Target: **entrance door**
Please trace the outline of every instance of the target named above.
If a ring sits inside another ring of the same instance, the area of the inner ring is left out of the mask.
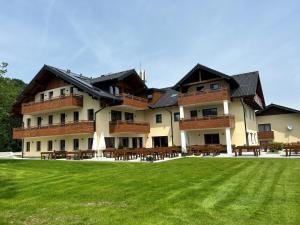
[[[204,134],[205,144],[209,145],[212,144],[220,144],[219,134]]]
[[[156,147],[168,147],[168,137],[166,136],[158,136],[160,137],[155,137],[151,138],[153,139],[153,145],[154,149]]]

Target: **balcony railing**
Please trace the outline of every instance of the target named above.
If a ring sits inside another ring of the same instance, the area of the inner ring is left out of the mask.
[[[179,94],[178,104],[181,105],[193,105],[193,104],[209,102],[224,100],[230,100],[230,96],[228,88],[222,87],[220,89],[216,90],[208,90],[200,91],[196,92],[186,93]]]
[[[221,115],[217,116],[197,117],[193,118],[180,120],[179,126],[181,130],[193,130],[204,129],[223,128],[234,128],[235,124],[235,121],[234,116],[230,115]]]
[[[125,121],[118,120],[120,121],[111,121],[109,124],[109,132],[112,133],[142,133],[140,134],[149,133],[150,131],[150,124],[146,122]]]
[[[31,114],[40,112],[45,111],[52,111],[57,109],[58,110],[65,108],[73,108],[82,107],[83,105],[83,97],[84,96],[71,94],[72,95],[66,95],[48,99],[46,99],[42,101],[37,101],[33,102],[25,103],[22,104],[22,114]]]
[[[73,134],[92,134],[94,131],[94,121],[77,121],[79,122],[58,123],[60,124],[45,125],[26,128],[14,128],[13,131],[13,139],[20,139],[33,137],[50,136],[64,135]]]
[[[274,131],[260,131],[256,134],[258,134],[258,139],[261,140],[270,140],[274,139]]]
[[[136,96],[129,94],[123,93],[119,95],[117,95],[123,99],[121,100],[123,100],[121,104],[124,105],[135,108],[142,109],[147,109],[148,107],[148,100],[144,98]]]

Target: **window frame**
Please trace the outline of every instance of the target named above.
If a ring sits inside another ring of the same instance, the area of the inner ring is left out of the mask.
[[[48,140],[47,145],[47,149],[48,151],[52,151],[53,149],[53,141],[52,140]]]
[[[156,124],[161,124],[162,122],[162,114],[156,114],[155,117]]]
[[[218,83],[214,83],[210,84],[210,89],[213,91],[219,90],[221,87],[222,86]],[[218,88],[214,88],[215,84],[217,87]]]
[[[73,141],[73,149],[74,151],[78,151],[79,149],[79,139],[78,138],[74,138]]]
[[[173,117],[174,115],[174,122],[176,122],[180,121],[180,112],[174,112]]]
[[[203,117],[218,116],[218,108],[214,107],[215,108],[206,108],[202,109],[202,115]],[[212,112],[215,111],[215,115],[214,113],[210,113]]]
[[[39,152],[41,151],[41,141],[36,141],[36,151]]]

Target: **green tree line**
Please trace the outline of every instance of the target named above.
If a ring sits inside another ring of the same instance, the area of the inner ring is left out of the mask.
[[[21,151],[21,142],[18,140],[12,140],[12,128],[22,126],[22,118],[14,115],[11,113],[12,107],[15,102],[17,97],[26,85],[22,80],[6,77],[8,64],[4,62],[0,64],[0,151]]]

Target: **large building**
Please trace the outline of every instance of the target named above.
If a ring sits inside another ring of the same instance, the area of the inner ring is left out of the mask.
[[[227,152],[231,153],[233,145],[258,145],[257,122],[255,111],[264,109],[265,103],[261,82],[258,71],[230,76],[198,64],[190,71],[178,82],[174,86],[160,89],[148,88],[143,80],[143,74],[139,74],[134,70],[130,70],[92,78],[76,74],[68,70],[64,70],[46,65],[42,68],[20,95],[13,109],[14,113],[23,116],[23,127],[13,129],[13,139],[22,139],[24,156],[29,157],[39,156],[41,151],[66,150],[84,150],[92,148],[94,132],[105,135],[106,147],[134,147],[181,146],[184,152],[188,145],[222,144],[227,146]]]

